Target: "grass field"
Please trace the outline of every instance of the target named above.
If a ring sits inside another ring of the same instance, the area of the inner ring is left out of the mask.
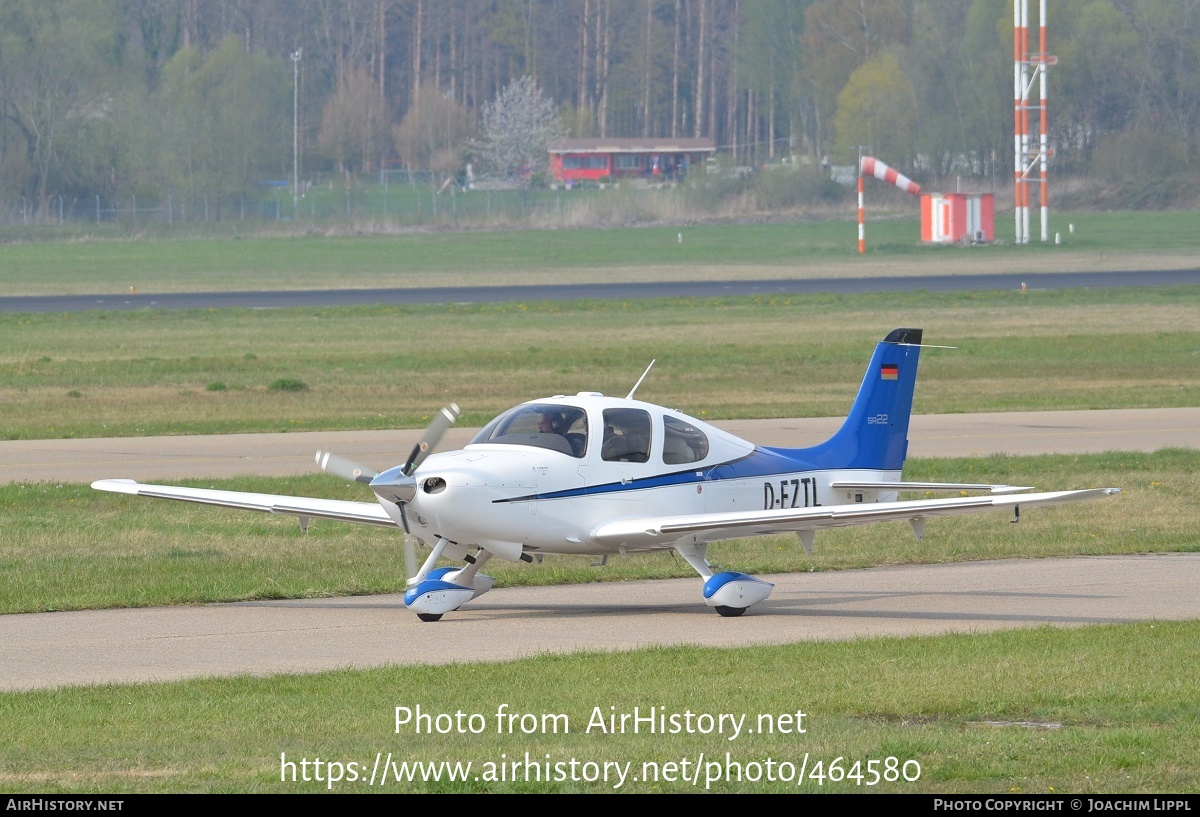
[[[770,279],[774,278],[990,272],[1195,268],[1200,239],[1196,212],[1082,213],[1056,215],[1054,230],[1063,233],[1064,244],[997,245],[988,247],[920,247],[916,218],[891,218],[868,223],[868,254],[856,254],[856,225],[849,220],[821,220],[782,224],[706,224],[613,229],[429,232],[394,235],[313,235],[200,239],[88,240],[0,243],[0,297],[39,294],[115,294],[187,291],[359,288],[576,283],[595,281]]]
[[[810,760],[800,791],[993,792],[998,793],[1197,792],[1197,622],[1149,624],[722,650],[681,648],[534,658],[513,662],[0,694],[0,789],[9,792],[323,791],[327,782],[280,782],[281,757],[371,765],[378,751],[408,761],[535,759],[664,763],[705,757],[757,763]],[[453,398],[466,407],[468,424],[536,394],[594,389],[624,394],[652,356],[660,362],[638,395],[705,417],[835,415],[845,411],[872,345],[895,325],[924,326],[927,341],[961,347],[923,356],[918,412],[1197,405],[1200,394],[1200,289],[1188,288],[1040,293],[839,297],[246,312],[0,315],[0,397],[5,437],[38,437],[423,425],[430,410]],[[725,226],[659,230],[413,236],[0,245],[0,293],[411,285],[584,280],[600,276],[759,277],[944,269],[1195,267],[1195,214],[1082,214],[1066,247],[917,251],[911,220],[869,224],[869,258],[853,257],[844,224]],[[40,483],[0,487],[0,609],[6,612],[394,591],[403,586],[399,536],[355,526],[316,523],[306,536],[285,520],[97,494],[85,486]],[[919,545],[903,524],[822,533],[811,558],[790,537],[714,546],[713,559],[748,572],[837,569],[876,564],[1073,554],[1196,550],[1195,498],[1200,490],[1200,452],[911,461],[905,476],[933,480],[991,480],[1056,487],[1121,486],[1116,500],[1030,512],[1020,526],[998,525],[996,515],[936,520]],[[585,734],[594,707],[661,706],[672,712],[807,713],[807,733],[740,737]],[[415,735],[395,732],[394,708],[419,704],[428,711],[494,713],[502,702],[519,712],[566,714],[574,728],[568,735]],[[549,560],[540,567],[489,565],[504,584],[692,575],[666,557],[635,557],[594,569],[582,560]],[[287,480],[231,479],[219,487],[365,499],[361,488],[316,476]],[[606,791],[603,783],[391,783],[389,791]],[[919,763],[919,780],[872,785],[827,776],[838,757],[839,774],[871,760]],[[759,780],[717,784],[720,791],[795,791],[796,785]],[[694,791],[686,783],[641,780],[622,791]],[[307,389],[270,388],[277,381],[301,381]],[[346,780],[335,791],[367,790]]]
[[[498,412],[534,396],[590,390],[625,395],[652,358],[659,361],[638,396],[707,419],[841,415],[847,409],[874,344],[896,326],[923,326],[926,342],[959,347],[924,354],[915,410],[919,413],[1189,406],[1200,404],[1200,286],[1034,292],[910,293],[821,296],[270,310],[202,310],[0,315],[0,436],[12,439],[265,431],[422,427],[432,411],[452,400],[464,409],[463,425],[482,425]]]
[[[1200,625],[1194,622],[1153,623],[903,639],[880,639],[721,650],[677,647],[619,653],[536,657],[510,663],[398,668],[265,678],[230,678],[0,695],[0,719],[5,726],[0,788],[7,792],[367,792],[377,753],[381,762],[472,763],[466,782],[396,782],[394,778],[373,790],[391,792],[904,792],[1027,794],[1196,792],[1200,785],[1196,762],[1200,715],[1193,670],[1200,658]],[[595,714],[632,713],[634,706],[669,713],[744,715],[753,734],[603,734],[588,726]],[[396,707],[483,718],[483,734],[416,734],[411,726],[396,727]],[[534,764],[552,763],[550,782],[499,780],[509,761],[525,762],[526,752]],[[510,713],[537,715],[535,733],[496,734],[495,713],[504,703]],[[570,780],[605,763],[630,764],[620,789],[616,777],[589,783]],[[759,729],[760,715],[793,717],[785,732]],[[700,765],[696,784],[679,780],[684,761]],[[744,778],[705,784],[739,765]]]

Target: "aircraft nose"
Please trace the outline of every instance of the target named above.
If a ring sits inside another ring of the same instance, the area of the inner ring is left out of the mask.
[[[490,547],[525,542],[532,531],[534,519],[532,502],[512,500],[531,494],[535,487],[519,484],[525,481],[511,478],[513,468],[510,463],[502,474],[488,469],[482,458],[477,456],[469,462],[430,459],[421,468],[416,480],[414,497],[408,505],[409,521],[425,532],[460,543],[473,543]]]

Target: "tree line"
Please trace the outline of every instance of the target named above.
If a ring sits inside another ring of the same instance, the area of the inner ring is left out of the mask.
[[[403,167],[451,174],[462,168],[486,106],[511,84],[528,76],[555,108],[561,132],[574,136],[708,137],[738,164],[757,165],[790,156],[849,164],[861,146],[919,177],[960,173],[1012,177],[1012,4],[1010,0],[166,0],[6,0],[0,7],[0,201],[20,198],[45,213],[52,198],[93,199],[246,195],[258,185],[291,178],[294,114],[303,173],[370,173]],[[1095,172],[1121,179],[1170,179],[1195,174],[1200,92],[1200,0],[1049,0],[1050,50],[1059,60],[1049,75],[1051,131],[1056,171]]]

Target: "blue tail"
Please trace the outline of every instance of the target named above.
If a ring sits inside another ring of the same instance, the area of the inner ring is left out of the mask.
[[[792,458],[808,462],[815,468],[901,470],[909,444],[907,437],[923,330],[902,328],[893,331],[877,345],[855,400],[840,430],[826,442],[810,448],[777,451]]]

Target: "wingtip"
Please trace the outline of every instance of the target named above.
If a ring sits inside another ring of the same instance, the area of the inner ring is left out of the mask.
[[[126,478],[107,478],[91,482],[91,488],[95,490],[122,493],[135,493],[138,484],[135,480]]]

